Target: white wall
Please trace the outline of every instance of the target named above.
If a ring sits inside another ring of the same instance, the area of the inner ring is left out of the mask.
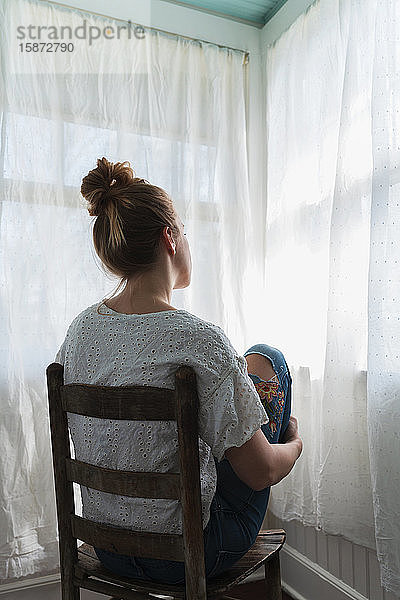
[[[274,42],[283,32],[289,28],[291,24],[313,4],[320,0],[288,0],[283,6],[263,28],[261,32],[261,43],[264,50],[269,44]]]

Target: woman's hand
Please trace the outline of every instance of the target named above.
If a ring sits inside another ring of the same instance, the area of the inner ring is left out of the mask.
[[[299,446],[299,457],[301,453],[303,445],[302,441],[298,433],[298,422],[296,417],[290,416],[289,422],[287,428],[283,437],[282,438],[282,443],[296,442]]]

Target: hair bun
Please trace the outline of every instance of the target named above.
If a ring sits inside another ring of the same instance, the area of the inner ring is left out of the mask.
[[[97,167],[89,172],[82,180],[81,191],[82,196],[88,201],[88,211],[91,216],[99,216],[104,210],[105,204],[109,198],[118,196],[118,191],[135,181],[133,171],[128,161],[123,162],[111,163],[104,157],[97,160]]]

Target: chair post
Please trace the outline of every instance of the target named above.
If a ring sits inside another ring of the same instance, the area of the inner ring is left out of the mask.
[[[281,582],[280,567],[280,559],[279,552],[275,552],[271,559],[264,562],[265,570],[265,583],[268,594],[268,598],[271,600],[282,600]]]
[[[201,491],[200,476],[199,447],[198,441],[199,429],[198,421],[199,403],[195,373],[191,367],[183,366],[176,371],[175,380],[176,409],[177,431],[179,444],[181,501],[183,521],[183,535],[185,558],[185,583],[187,600],[207,600],[204,551],[204,534],[202,523]]]
[[[60,388],[63,384],[63,366],[57,363],[52,363],[47,367],[46,374],[47,378],[49,411],[54,472],[58,522],[62,600],[80,600],[80,588],[74,585],[73,581],[74,573],[74,566],[78,561],[77,546],[77,540],[72,536],[71,515],[75,514],[73,483],[67,479],[66,464],[66,458],[70,458],[70,449],[68,431],[67,414],[62,408]]]

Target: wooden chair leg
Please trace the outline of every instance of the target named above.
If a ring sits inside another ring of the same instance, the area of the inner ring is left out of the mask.
[[[61,582],[61,592],[62,600],[80,600],[80,588],[74,585],[73,582],[65,577]]]
[[[267,596],[269,600],[282,600],[281,582],[280,569],[280,563],[279,552],[276,552],[271,559],[264,563],[265,569],[265,583],[267,592]]]

